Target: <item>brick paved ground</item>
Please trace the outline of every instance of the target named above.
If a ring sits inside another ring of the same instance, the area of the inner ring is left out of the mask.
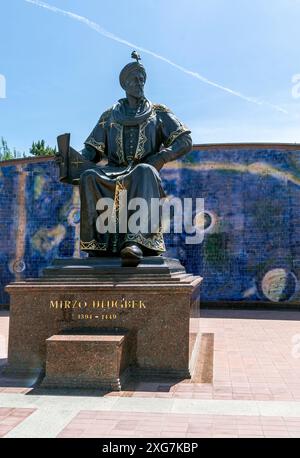
[[[19,424],[26,418],[33,413],[35,409],[29,409],[23,408],[19,409],[1,408],[0,406],[0,438],[3,437],[13,429]]]
[[[223,415],[198,415],[168,414],[120,412],[109,412],[81,411],[66,427],[58,436],[62,438],[79,437],[149,437],[149,433],[153,437],[174,438],[219,437],[240,438],[253,437],[286,437],[300,437],[300,418],[271,417]]]
[[[192,319],[192,327],[196,332],[200,323],[201,334],[213,336],[213,345],[208,348],[212,351],[213,373],[212,383],[196,383],[186,380],[176,384],[164,382],[145,382],[127,386],[125,391],[115,393],[53,392],[29,389],[30,382],[8,379],[0,376],[0,436],[11,437],[300,437],[300,362],[292,340],[294,336],[300,334],[300,312],[262,311],[223,311],[211,310],[202,312],[200,320]],[[1,311],[0,316],[0,364],[5,363],[7,349],[8,315]]]

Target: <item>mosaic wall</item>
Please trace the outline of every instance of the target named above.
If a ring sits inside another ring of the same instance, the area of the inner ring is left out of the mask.
[[[256,301],[285,302],[294,301],[299,289],[297,267],[300,263],[300,150],[277,146],[272,149],[251,145],[243,147],[220,147],[199,148],[181,162],[173,163],[162,171],[164,187],[169,196],[205,198],[205,211],[195,216],[205,229],[204,241],[198,245],[186,245],[184,234],[166,235],[168,255],[179,258],[189,271],[204,277],[202,301],[242,301],[246,303]],[[18,161],[0,164],[0,305],[9,303],[8,295],[4,291],[4,285],[17,279],[37,277],[54,257],[80,256],[79,241],[79,229],[80,207],[78,188],[59,183],[56,165],[51,161]]]

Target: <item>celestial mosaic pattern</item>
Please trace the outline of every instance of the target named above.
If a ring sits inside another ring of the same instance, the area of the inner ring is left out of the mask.
[[[297,285],[297,279],[294,273],[289,271],[285,269],[278,268],[268,271],[263,278],[261,284],[261,288],[263,293],[266,298],[273,302],[280,302],[285,301],[292,297],[296,291]]]
[[[264,149],[252,146],[247,149],[239,147],[226,149],[221,147],[194,152],[173,169],[164,170],[165,186],[166,192],[176,196],[205,198],[205,212],[204,227],[208,224],[205,233],[204,242],[200,245],[185,245],[185,237],[168,237],[169,252],[182,260],[188,270],[204,277],[202,293],[202,301],[267,301],[278,302],[292,300],[299,288],[295,266],[300,254],[300,168],[299,151],[290,151],[285,148]],[[268,273],[277,269],[283,269],[285,282],[280,275],[271,275],[272,281],[268,281]]]
[[[220,146],[195,151],[182,161],[170,164],[162,172],[164,188],[169,196],[205,198],[205,211],[194,215],[196,225],[204,227],[204,241],[199,245],[186,245],[186,234],[165,235],[168,255],[179,258],[188,270],[203,277],[202,301],[262,301],[283,302],[292,300],[299,288],[295,266],[300,257],[300,151],[278,146],[271,149],[249,146],[224,147]],[[84,256],[79,250],[79,233],[80,205],[78,188],[59,183],[57,167],[53,162],[40,159],[0,164],[0,303],[4,304],[10,302],[3,286],[16,279],[37,277],[54,257]]]

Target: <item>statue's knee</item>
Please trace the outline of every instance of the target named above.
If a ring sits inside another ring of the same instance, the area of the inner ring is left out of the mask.
[[[144,163],[139,163],[135,168],[135,170],[136,172],[144,174],[153,173],[153,167],[151,165]]]

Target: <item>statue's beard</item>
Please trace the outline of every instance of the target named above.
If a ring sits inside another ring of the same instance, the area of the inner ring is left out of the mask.
[[[138,87],[133,90],[129,92],[127,91],[126,93],[127,97],[132,97],[136,99],[140,99],[144,97],[144,88],[138,88]]]
[[[139,100],[143,98],[144,98],[144,91],[142,88],[141,90],[137,90],[136,93],[131,93],[133,94],[128,93],[127,96],[129,95],[129,96],[134,98],[135,99]]]

